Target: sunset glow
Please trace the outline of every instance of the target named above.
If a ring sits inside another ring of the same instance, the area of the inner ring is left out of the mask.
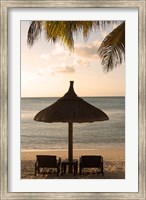
[[[54,45],[48,42],[42,37],[30,48],[27,44],[27,34],[30,23],[29,21],[21,21],[21,97],[52,97],[54,96],[59,97],[63,95],[67,90],[69,86],[69,81],[72,80],[74,81],[74,87],[77,95],[82,96],[125,96],[125,68],[124,64],[115,68],[110,72],[104,72],[102,64],[101,66],[101,61],[97,53],[97,51],[101,43],[104,38],[114,27],[113,25],[107,28],[98,32],[90,34],[88,41],[84,41],[82,37],[78,35],[75,41],[75,45],[74,52],[69,52],[69,50],[64,48],[64,46],[58,43]]]

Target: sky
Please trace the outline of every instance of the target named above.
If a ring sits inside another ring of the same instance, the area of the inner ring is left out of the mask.
[[[67,91],[69,87],[69,82],[74,80],[74,87],[75,91],[78,96],[125,96],[125,63],[118,66],[109,72],[105,72],[101,64],[101,60],[98,55],[97,51],[102,41],[107,34],[115,28],[115,25],[111,25],[105,29],[90,33],[90,35],[87,41],[85,41],[80,34],[74,38],[75,42],[74,51],[70,52],[69,50],[59,43],[53,44],[48,42],[43,36],[37,41],[34,44],[31,48],[27,45],[27,34],[29,26],[31,22],[29,21],[21,21],[21,97],[60,97],[64,95]]]

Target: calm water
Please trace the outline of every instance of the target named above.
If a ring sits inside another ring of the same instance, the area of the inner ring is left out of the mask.
[[[73,137],[74,149],[96,149],[104,147],[106,148],[119,147],[123,146],[125,141],[125,97],[85,97],[84,100],[104,111],[109,117],[109,121],[98,122],[90,123],[73,123]],[[21,148],[24,149],[68,149],[68,123],[49,123],[37,122],[33,120],[36,113],[55,102],[58,98],[51,97],[47,98],[22,98],[21,103]]]

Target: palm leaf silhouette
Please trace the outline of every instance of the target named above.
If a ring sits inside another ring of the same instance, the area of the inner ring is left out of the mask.
[[[108,71],[112,70],[113,68],[117,66],[117,64],[122,64],[122,63],[125,58],[125,22],[124,22],[116,28],[109,34],[107,35],[101,44],[100,49],[99,47],[98,52],[102,60],[102,62],[101,62],[104,67],[105,70]]]
[[[50,42],[54,43],[59,42],[66,47],[71,51],[75,50],[74,49],[74,36],[77,36],[79,33],[83,35],[85,41],[86,40],[87,40],[91,32],[99,30],[101,28],[105,28],[108,24],[112,24],[117,22],[115,21],[32,21],[29,28],[27,38],[27,42],[30,47],[38,40],[43,30],[45,37],[48,42]],[[125,22],[124,22],[115,29],[107,36],[106,37],[102,43],[98,51],[99,54],[102,60],[102,64],[107,71],[111,70],[119,64],[123,62],[125,50]]]

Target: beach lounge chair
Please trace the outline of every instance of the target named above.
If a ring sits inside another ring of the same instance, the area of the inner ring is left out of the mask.
[[[58,158],[58,160],[56,156],[48,155],[36,155],[35,171],[35,175],[37,174],[37,170],[39,174],[40,172],[40,168],[56,168],[57,170],[57,176],[58,176],[60,172],[61,158]]]
[[[103,173],[101,174],[104,175],[103,168],[103,158],[102,156],[90,155],[84,155],[86,156],[81,156],[79,160],[80,161],[79,164],[79,170],[80,174],[82,174],[82,170],[85,168],[95,168],[99,169],[99,173]]]

